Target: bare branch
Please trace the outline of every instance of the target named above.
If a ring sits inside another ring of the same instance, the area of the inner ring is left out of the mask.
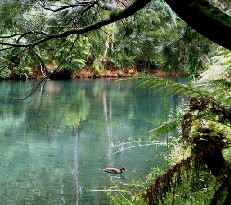
[[[45,35],[46,36],[50,34],[48,34],[43,32],[29,31],[29,32],[18,34],[14,34],[6,36],[0,36],[0,39],[7,39],[12,38],[17,36],[21,36],[18,38],[20,38],[27,35],[35,35],[33,34],[39,35],[37,34]]]
[[[18,33],[14,34],[5,36],[0,36],[0,38],[5,39],[14,38],[12,37],[20,36],[24,35],[23,36],[30,34],[34,34],[34,33],[30,31],[30,32],[23,33],[19,34],[20,33],[16,34]]]
[[[41,5],[43,9],[48,10],[53,12],[57,12],[65,10],[70,8],[81,7],[90,5],[94,4],[93,5],[97,2],[95,1],[81,1],[83,2],[79,2],[76,4],[70,4],[62,6],[60,6],[60,7],[56,9],[51,9],[53,8],[46,7],[43,5]]]

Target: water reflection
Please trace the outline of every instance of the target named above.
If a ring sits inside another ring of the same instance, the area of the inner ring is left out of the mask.
[[[133,82],[120,82],[97,80],[93,81],[47,81],[36,94],[24,101],[16,101],[11,98],[25,95],[35,83],[31,82],[0,82],[0,89],[0,174],[0,198],[1,204],[14,205],[33,204],[37,205],[64,204],[105,205],[110,203],[104,193],[90,191],[103,189],[111,185],[111,177],[101,170],[107,166],[126,167],[125,179],[118,179],[127,184],[133,178],[141,178],[156,166],[165,166],[163,160],[159,158],[160,153],[165,150],[165,136],[161,139],[159,144],[152,145],[148,137],[148,131],[153,127],[153,123],[158,124],[165,119],[169,111],[175,108],[178,100],[171,97],[155,96],[152,90],[137,88]]]

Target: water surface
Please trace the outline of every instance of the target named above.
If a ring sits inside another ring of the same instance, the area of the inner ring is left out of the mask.
[[[92,81],[48,81],[31,97],[23,101],[14,99],[28,94],[35,82],[0,82],[0,184],[0,204],[15,205],[60,205],[64,204],[71,205],[77,204],[92,205],[109,205],[110,201],[104,193],[94,191],[106,189],[112,185],[112,180],[122,184],[128,183],[133,179],[143,180],[145,175],[149,173],[153,167],[164,167],[166,162],[160,156],[166,149],[166,145],[153,145],[150,140],[148,131],[165,120],[169,112],[175,109],[178,99],[174,97],[165,97],[155,94],[155,90],[137,88],[133,82],[122,82],[106,80],[96,80]],[[128,170],[121,179],[114,178],[104,173],[102,168],[111,167],[124,167]],[[161,143],[165,143],[165,136],[158,139]]]

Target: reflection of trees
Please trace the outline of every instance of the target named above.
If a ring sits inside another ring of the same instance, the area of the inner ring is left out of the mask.
[[[1,141],[8,141],[12,139],[11,143],[5,147],[6,154],[1,161],[1,170],[6,176],[1,181],[6,189],[7,193],[1,191],[0,196],[5,196],[4,201],[8,203],[17,201],[24,205],[24,197],[30,195],[31,199],[27,199],[32,203],[39,204],[59,204],[60,200],[64,204],[72,204],[75,195],[72,190],[76,185],[72,179],[66,179],[63,173],[72,173],[72,166],[70,166],[70,159],[64,159],[68,152],[73,151],[73,148],[61,146],[67,142],[65,135],[70,132],[66,126],[77,124],[82,120],[86,119],[88,113],[89,103],[86,99],[84,90],[78,89],[71,95],[59,95],[63,89],[59,83],[48,81],[44,88],[43,94],[34,95],[32,99],[28,102],[12,102],[6,111],[1,113],[2,120],[0,133],[1,135]],[[6,98],[11,98],[12,92],[10,88],[7,96],[5,95]],[[42,148],[47,146],[47,142],[50,144],[48,149],[43,150]],[[24,141],[22,146],[16,142]],[[70,188],[64,185],[68,181]],[[13,115],[16,109],[18,115]],[[58,103],[53,102],[58,98]],[[47,156],[52,156],[50,161]],[[19,193],[15,196],[13,193]],[[4,151],[4,146],[1,150]],[[59,157],[55,158],[56,154]],[[56,186],[61,188],[56,189]],[[27,182],[24,181],[26,177]],[[51,185],[55,187],[48,187]]]
[[[75,137],[74,144],[74,173],[76,186],[75,190],[76,188],[76,205],[78,205],[80,193],[79,176],[79,132],[78,127],[74,128],[74,130],[75,134],[74,132]]]
[[[107,135],[108,147],[108,157],[110,164],[110,166],[113,166],[112,155],[112,149],[113,145],[112,134],[112,104],[110,96],[109,99],[109,105],[108,107],[107,99],[107,95],[105,91],[103,91],[102,96],[103,112],[104,110],[105,122]]]
[[[85,90],[76,88],[78,89],[70,95],[68,92],[66,95],[61,86],[60,82],[48,81],[45,86],[45,91],[43,96],[41,99],[41,95],[34,96],[34,103],[28,107],[26,114],[26,123],[28,126],[29,130],[37,130],[37,132],[45,131],[45,132],[53,130],[55,132],[63,127],[68,126],[78,125],[81,120],[85,120],[88,114],[89,110],[89,101],[86,97]]]

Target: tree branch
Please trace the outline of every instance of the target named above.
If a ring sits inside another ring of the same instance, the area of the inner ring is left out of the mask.
[[[83,2],[79,2],[76,4],[70,4],[62,6],[58,7],[60,8],[54,9],[46,7],[43,5],[41,5],[43,9],[48,10],[53,12],[57,12],[65,10],[70,8],[81,7],[90,5],[94,4],[93,5],[97,2],[95,1],[81,1]]]
[[[63,38],[73,34],[83,34],[92,31],[96,30],[106,25],[110,24],[114,22],[128,17],[140,10],[148,4],[152,0],[135,0],[131,5],[124,9],[120,11],[113,11],[110,16],[109,18],[103,20],[91,25],[87,26],[83,28],[78,29],[74,29],[60,33],[55,34],[51,35],[47,35],[47,36],[37,41],[31,43],[25,44],[21,44],[4,42],[0,42],[0,46],[1,45],[16,47],[33,47],[40,44],[50,40],[52,39]]]
[[[231,50],[231,43],[230,39],[231,33],[231,16],[224,13],[219,9],[210,4],[205,0],[183,0],[185,1],[177,0],[164,0],[179,16],[195,30],[211,40],[216,43],[222,46]]]

